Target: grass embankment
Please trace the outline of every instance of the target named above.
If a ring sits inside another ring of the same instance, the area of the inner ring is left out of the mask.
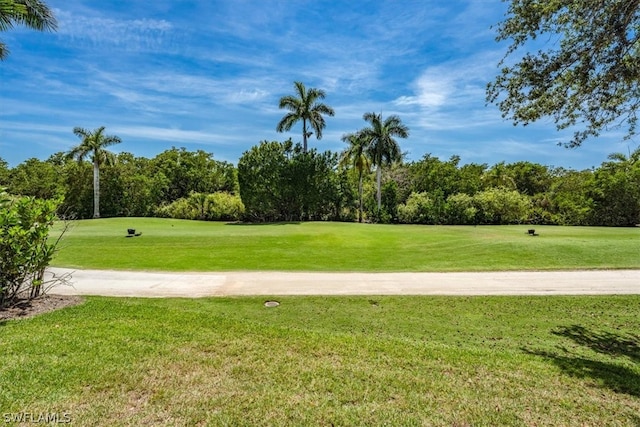
[[[272,270],[281,271],[462,271],[640,268],[640,228],[564,227],[534,226],[539,236],[529,236],[526,232],[530,226],[443,226],[379,225],[344,223],[318,223],[245,225],[149,218],[116,218],[74,222],[54,260],[52,265],[77,268],[188,271]],[[124,238],[128,227],[143,233],[140,237]]]
[[[247,425],[422,425],[445,426],[547,425],[636,426],[640,420],[640,296],[610,297],[285,297],[278,308],[264,308],[262,298],[154,299],[89,298],[83,305],[29,319],[0,323],[0,406],[5,414],[67,413],[74,425]]]

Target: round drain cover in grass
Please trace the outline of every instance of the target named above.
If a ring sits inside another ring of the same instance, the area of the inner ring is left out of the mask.
[[[264,304],[265,307],[276,307],[280,305],[280,303],[276,301],[266,301]]]

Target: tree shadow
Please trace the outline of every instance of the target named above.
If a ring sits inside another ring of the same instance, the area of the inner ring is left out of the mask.
[[[611,356],[625,356],[636,362],[640,362],[640,336],[631,334],[625,336],[607,332],[598,332],[590,331],[583,327],[578,325],[564,328],[551,333],[555,335],[565,337],[570,339],[579,345],[585,346],[599,353]]]
[[[640,363],[640,336],[632,334],[621,335],[609,332],[600,332],[590,331],[580,325],[575,325],[550,332],[554,335],[569,339],[579,346],[585,347],[606,357],[601,356],[592,358],[584,355],[584,350],[579,353],[560,346],[557,351],[543,351],[524,349],[526,353],[543,357],[548,359],[570,376],[582,379],[592,379],[598,384],[615,392],[640,397],[640,374],[635,370],[629,367],[629,361],[635,364]]]
[[[302,223],[298,221],[283,221],[281,222],[229,222],[225,224],[227,225],[240,226],[275,226],[294,225],[298,225]]]

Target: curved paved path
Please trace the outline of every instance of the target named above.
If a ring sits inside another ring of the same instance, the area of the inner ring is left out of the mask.
[[[88,270],[78,270],[59,268],[49,268],[48,276],[70,275],[69,286],[58,286],[50,290],[51,294],[159,297],[192,297],[246,295],[460,295],[592,295],[615,294],[640,294],[640,270],[614,270],[531,272],[501,272],[423,273],[356,273],[286,272],[238,272],[180,273]]]

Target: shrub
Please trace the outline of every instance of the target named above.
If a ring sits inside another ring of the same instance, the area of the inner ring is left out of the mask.
[[[236,221],[240,219],[244,212],[244,206],[239,196],[230,194],[225,192],[217,192],[212,194],[198,193],[192,193],[186,198],[182,198],[175,201],[168,205],[165,205],[157,209],[156,216],[180,219],[218,221]]]
[[[480,222],[486,224],[512,224],[525,222],[529,216],[532,206],[531,200],[528,196],[520,194],[518,191],[504,188],[492,188],[481,192],[473,196],[474,204],[478,209]]]
[[[429,194],[425,192],[412,192],[406,202],[406,203],[398,206],[398,218],[400,222],[405,223],[430,224],[434,224],[439,221],[438,214],[438,206],[435,200],[429,196]]]
[[[459,194],[454,194],[448,197],[445,206],[446,221],[448,224],[463,225],[476,224],[477,220],[478,209],[474,204],[474,200],[472,196],[464,193],[457,193]]]
[[[13,305],[18,300],[36,298],[44,292],[44,273],[51,260],[59,238],[53,243],[48,242],[50,229],[54,222],[59,201],[49,200],[41,200],[29,197],[23,197],[12,200],[0,189],[0,308]]]

